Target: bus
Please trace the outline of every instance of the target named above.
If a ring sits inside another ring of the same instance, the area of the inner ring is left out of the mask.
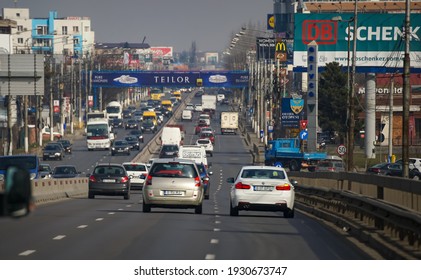
[[[88,122],[94,119],[107,119],[107,115],[106,111],[92,111],[87,113],[86,121]]]
[[[109,119],[117,118],[122,119],[122,115],[123,107],[118,101],[113,101],[109,103],[108,103],[106,107],[106,112],[108,120]]]
[[[111,131],[108,119],[93,119],[87,123],[87,129],[86,136],[88,151],[91,151],[95,149],[109,149],[113,140],[114,135]]]

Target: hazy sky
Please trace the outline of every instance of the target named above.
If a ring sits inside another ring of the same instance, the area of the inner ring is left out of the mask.
[[[185,50],[189,50],[193,41],[196,42],[197,50],[204,51],[221,51],[228,47],[234,33],[240,31],[241,27],[250,23],[255,25],[259,24],[265,28],[267,14],[273,13],[273,0],[113,0],[1,0],[0,8],[15,8],[15,1],[18,8],[30,8],[30,18],[46,18],[50,10],[57,10],[58,17],[77,16],[86,16],[91,18],[92,28],[95,33],[95,42],[141,42],[146,35],[145,42],[153,46],[173,46],[176,53]]]

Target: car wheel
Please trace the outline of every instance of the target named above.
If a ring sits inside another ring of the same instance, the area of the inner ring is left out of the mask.
[[[415,176],[411,179],[416,180],[420,180],[420,176],[418,175],[413,175]]]
[[[89,192],[88,197],[90,199],[94,199],[95,197],[95,195],[93,193]]]
[[[124,200],[129,200],[130,198],[130,194],[125,194],[124,196]]]
[[[145,203],[145,202],[143,199],[142,209],[144,213],[147,213],[151,212],[151,206]]]
[[[202,204],[201,204],[197,206],[195,208],[195,214],[202,214]]]
[[[210,157],[213,157],[213,153],[210,153]]]
[[[283,214],[284,218],[294,218],[294,209],[290,209],[286,210]]]
[[[232,201],[230,204],[230,216],[238,216],[239,214],[239,212],[238,207],[233,207],[232,205]]]
[[[298,163],[296,160],[291,160],[289,165],[289,169],[292,171],[300,171],[301,167],[300,169],[299,161]]]

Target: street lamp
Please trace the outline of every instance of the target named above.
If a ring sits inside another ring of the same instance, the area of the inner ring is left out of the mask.
[[[355,107],[354,103],[355,95],[355,85],[356,63],[356,46],[357,40],[356,36],[357,32],[357,3],[355,3],[354,16],[347,20],[343,20],[340,16],[332,18],[333,21],[346,22],[348,26],[348,34],[347,38],[348,42],[348,48],[347,52],[348,56],[347,63],[347,79],[348,101],[348,118],[347,157],[347,171],[352,171],[354,166],[353,154],[354,146],[354,139],[355,117]],[[350,25],[351,21],[353,24],[353,37],[352,60],[352,70],[350,75],[349,63],[350,59]]]

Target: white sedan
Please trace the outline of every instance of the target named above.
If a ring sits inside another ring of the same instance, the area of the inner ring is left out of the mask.
[[[236,178],[228,178],[227,182],[232,184],[230,191],[230,216],[238,216],[240,210],[263,211],[282,211],[285,218],[294,218],[294,208],[295,192],[293,183],[297,182],[289,180],[284,169],[280,167],[268,166],[243,166]]]
[[[208,138],[201,138],[203,139],[199,139],[196,141],[196,145],[203,146],[205,148],[206,154],[207,154],[212,157],[213,155],[213,145],[210,139]]]

